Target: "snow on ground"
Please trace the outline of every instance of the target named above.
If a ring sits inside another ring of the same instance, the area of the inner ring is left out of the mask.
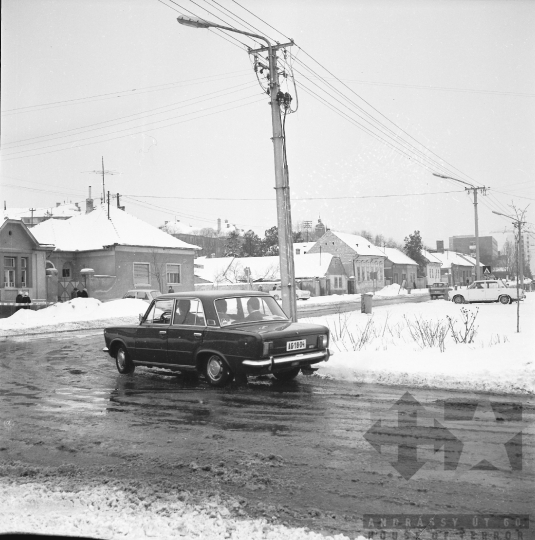
[[[58,303],[37,311],[22,309],[18,311],[10,317],[0,320],[0,337],[14,335],[51,332],[93,328],[101,328],[105,326],[119,323],[126,324],[138,322],[138,314],[146,312],[149,303],[138,299],[122,299],[103,303],[95,298],[76,298],[64,303]]]
[[[499,303],[459,305],[440,300],[411,304],[399,304],[374,307],[371,316],[355,311],[320,317],[303,318],[299,320],[325,324],[331,331],[331,349],[335,354],[326,362],[321,364],[318,374],[351,381],[397,385],[505,393],[535,393],[535,364],[533,356],[533,332],[535,328],[535,295],[529,295],[520,307],[520,333],[516,333],[516,304],[503,305]],[[456,343],[451,329],[462,336],[473,319],[474,336],[470,343]]]

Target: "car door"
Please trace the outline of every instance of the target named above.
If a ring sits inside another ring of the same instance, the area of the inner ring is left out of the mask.
[[[466,291],[465,296],[465,300],[472,302],[477,302],[486,301],[486,283],[482,282],[475,282],[470,285]]]
[[[155,364],[165,364],[167,360],[168,331],[171,324],[172,315],[174,311],[174,299],[167,299],[165,300],[155,300],[151,306],[145,318],[137,328],[135,344],[135,351],[133,355],[133,359],[141,362]]]
[[[168,349],[167,362],[174,365],[185,366],[195,366],[195,353],[197,349],[202,342],[206,328],[206,321],[202,303],[198,298],[180,298],[176,306],[173,321],[168,330]],[[179,308],[179,304],[185,300],[190,302],[189,314],[180,313]]]
[[[488,281],[487,284],[488,287],[486,291],[486,301],[491,302],[496,302],[502,291],[500,289],[498,282],[494,281]]]

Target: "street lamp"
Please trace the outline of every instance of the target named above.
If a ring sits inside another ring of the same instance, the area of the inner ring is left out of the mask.
[[[481,280],[480,260],[479,237],[478,227],[477,194],[480,189],[484,194],[487,187],[477,187],[464,181],[451,177],[435,173],[433,175],[440,178],[449,179],[469,186],[467,189],[465,186],[465,190],[469,192],[472,191],[474,196],[475,229],[475,236],[476,258],[476,280]]]
[[[266,37],[207,21],[203,19],[180,16],[176,20],[183,25],[196,28],[216,28],[245,35],[265,42],[267,46],[254,50],[249,48],[248,54],[267,51],[269,66],[269,78],[274,156],[275,172],[275,182],[280,265],[282,305],[283,309],[292,321],[297,321],[297,310],[295,288],[295,276],[293,250],[289,185],[287,170],[283,164],[283,137],[280,110],[279,94],[280,90],[276,50],[293,45],[293,41],[285,44],[272,45]]]

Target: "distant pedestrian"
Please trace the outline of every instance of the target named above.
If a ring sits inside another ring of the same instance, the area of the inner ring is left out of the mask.
[[[25,292],[22,299],[22,303],[24,303],[23,309],[30,309],[31,300],[29,296],[28,292]]]
[[[258,288],[259,293],[260,292],[263,292],[263,288],[261,284]]]
[[[24,303],[23,300],[23,292],[20,290],[19,290],[15,300],[15,303],[20,304]],[[23,306],[20,306],[20,305],[16,307],[15,311],[17,311],[23,308]]]
[[[86,298],[88,298],[88,293],[86,288],[84,288],[81,293],[81,297]]]
[[[418,288],[416,286],[416,282],[413,282],[413,289],[414,289]]]
[[[175,292],[172,286],[169,286],[168,293],[173,293]]]
[[[71,299],[73,299],[77,297],[78,296],[78,292],[79,292],[77,288],[78,287],[74,287],[73,291],[71,293]]]

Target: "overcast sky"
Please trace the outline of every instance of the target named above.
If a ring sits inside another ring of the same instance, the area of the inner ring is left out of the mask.
[[[105,168],[117,174],[106,176],[106,190],[122,194],[127,211],[157,226],[175,218],[197,227],[216,227],[217,217],[261,234],[276,223],[273,156],[269,100],[259,84],[244,46],[225,34],[178,25],[176,16],[194,14],[209,20],[266,35],[282,44],[293,38],[295,46],[288,48],[284,91],[289,91],[298,110],[285,118],[293,222],[322,220],[330,229],[352,233],[364,229],[400,240],[418,228],[429,247],[453,235],[474,234],[474,211],[462,184],[433,177],[433,171],[492,188],[479,206],[480,234],[511,228],[509,221],[491,213],[491,209],[509,214],[511,201],[522,209],[535,199],[535,2],[528,0],[328,0],[239,0],[3,0],[2,5],[2,129],[1,198],[10,207],[45,207],[61,201],[85,201],[90,184],[95,196],[102,194],[102,178],[97,173],[104,155]],[[234,34],[244,45],[257,46],[253,40]],[[289,67],[293,67],[297,96]],[[531,207],[527,221],[535,222]]]

